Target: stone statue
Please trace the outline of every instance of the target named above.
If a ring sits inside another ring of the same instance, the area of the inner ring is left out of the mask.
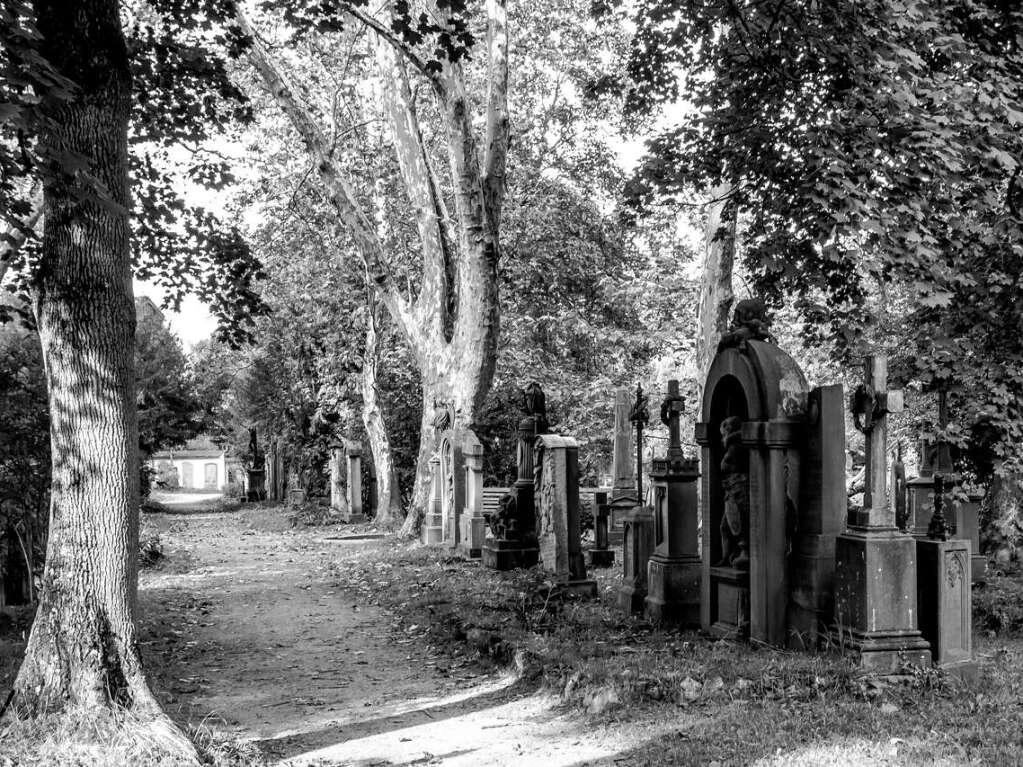
[[[536,417],[536,433],[545,433],[548,427],[548,423],[546,409],[545,395],[539,383],[533,380],[523,391],[523,408],[525,415]]]
[[[748,569],[749,563],[747,532],[744,528],[744,519],[748,519],[749,498],[748,493],[748,475],[742,471],[741,419],[735,416],[724,418],[720,426],[720,432],[725,452],[720,465],[721,482],[724,493],[724,506],[720,528],[722,557],[716,566],[740,569]]]
[[[737,347],[744,351],[748,340],[774,341],[769,331],[770,323],[767,317],[766,307],[762,299],[754,298],[741,300],[736,305],[730,330],[722,336],[718,346],[718,351],[731,347]]]
[[[439,403],[435,401],[434,406],[434,415],[432,421],[433,428],[439,433],[444,431],[451,427],[453,420],[453,409],[450,403]]]
[[[515,494],[510,492],[499,498],[497,510],[490,515],[488,522],[490,528],[495,538],[502,540],[517,540],[520,535],[518,525],[517,504]]]

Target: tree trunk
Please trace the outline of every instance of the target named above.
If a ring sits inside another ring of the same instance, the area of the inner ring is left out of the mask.
[[[161,711],[145,680],[134,621],[137,584],[139,485],[133,342],[135,316],[132,292],[127,209],[129,205],[127,131],[131,100],[131,83],[117,0],[85,0],[73,6],[43,0],[35,4],[45,57],[81,88],[69,100],[45,104],[53,123],[38,139],[52,153],[75,152],[85,156],[109,199],[100,201],[90,184],[80,178],[45,179],[44,193],[46,214],[40,262],[34,283],[36,317],[46,370],[51,423],[52,487],[48,543],[38,609],[14,688],[13,707],[24,714],[127,708],[142,718],[145,727],[160,733],[169,752],[194,761],[194,748]]]
[[[379,310],[375,300],[371,294],[367,316],[367,330],[362,373],[361,390],[363,403],[362,414],[376,472],[377,492],[376,524],[388,527],[394,525],[401,516],[401,499],[391,447],[379,401],[379,394],[377,386],[377,374],[379,362],[378,336]]]
[[[737,209],[730,197],[732,185],[720,185],[712,190],[704,236],[704,254],[699,305],[697,349],[697,408],[702,407],[703,387],[721,337],[728,330],[729,314],[734,298],[732,280],[735,252]]]
[[[1023,545],[1023,476],[1010,474],[1006,476],[996,474],[992,480],[982,506],[981,533],[981,550],[993,557],[996,566],[1003,568],[1013,561],[1018,559],[1020,550]]]

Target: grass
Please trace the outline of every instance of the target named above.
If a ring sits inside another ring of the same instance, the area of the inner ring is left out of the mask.
[[[695,632],[664,631],[619,612],[615,599],[620,567],[596,572],[601,598],[587,601],[557,598],[551,584],[536,572],[495,573],[465,558],[387,539],[346,557],[334,571],[339,584],[389,611],[404,635],[429,644],[440,668],[474,662],[496,668],[512,664],[562,699],[564,707],[586,713],[594,723],[677,716],[679,731],[615,758],[620,764],[780,765],[925,765],[1018,764],[1019,724],[1023,710],[1023,644],[1016,636],[1016,613],[1023,608],[1023,581],[1010,579],[978,593],[978,622],[986,633],[976,649],[981,666],[980,680],[969,684],[937,671],[905,667],[900,673],[880,676],[865,673],[848,659],[836,654],[813,655],[712,639]],[[1009,635],[991,635],[991,615],[1001,615],[1000,631],[1011,629]]]

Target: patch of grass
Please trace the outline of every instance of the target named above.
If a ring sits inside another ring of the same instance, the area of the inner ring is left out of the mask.
[[[986,585],[975,590],[973,596],[973,608],[975,625],[979,630],[987,631],[999,636],[1023,637],[1023,579],[1018,572],[1010,575],[993,574],[988,577]]]
[[[981,652],[981,681],[969,685],[940,672],[906,667],[896,674],[870,675],[839,654],[813,655],[708,638],[696,632],[665,631],[618,611],[616,596],[621,567],[595,571],[600,597],[594,601],[562,598],[539,571],[494,572],[474,561],[440,550],[388,539],[346,554],[334,571],[338,584],[391,613],[398,640],[425,643],[439,656],[438,670],[472,663],[494,668],[515,664],[521,673],[560,695],[565,707],[586,712],[597,721],[629,721],[645,715],[679,717],[679,731],[607,762],[634,764],[764,765],[855,764],[921,765],[1015,763],[1023,686],[1023,643]]]

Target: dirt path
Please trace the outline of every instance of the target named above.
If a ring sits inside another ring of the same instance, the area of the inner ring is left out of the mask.
[[[226,513],[190,513],[186,506],[147,517],[147,527],[157,527],[170,557],[162,569],[143,572],[140,583],[142,641],[153,683],[168,711],[183,723],[204,722],[216,732],[256,742],[265,753],[294,765],[507,764],[583,765],[597,763],[655,733],[632,725],[627,738],[615,727],[594,727],[573,716],[558,714],[553,699],[522,689],[513,679],[482,676],[470,668],[438,669],[423,646],[394,632],[389,616],[332,586],[326,567],[365,542],[328,540],[339,531],[327,528],[292,530],[282,509],[255,509]]]

